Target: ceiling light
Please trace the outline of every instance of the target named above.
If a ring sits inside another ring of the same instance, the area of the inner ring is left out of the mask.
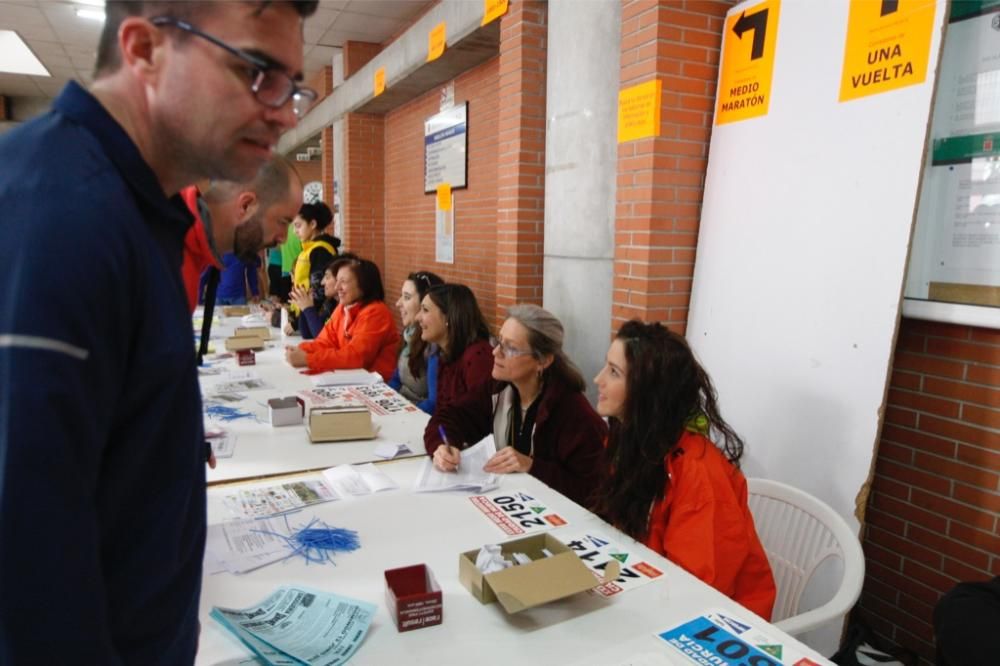
[[[105,7],[105,0],[74,0],[78,4],[82,4],[97,7]]]
[[[51,76],[44,66],[31,51],[23,40],[16,32],[9,30],[0,30],[0,72],[46,76]]]
[[[76,8],[75,12],[78,17],[104,22],[105,18],[105,13],[103,10],[80,8]]]

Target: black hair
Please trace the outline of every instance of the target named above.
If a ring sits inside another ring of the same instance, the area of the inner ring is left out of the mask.
[[[315,222],[317,231],[325,230],[331,223],[333,216],[332,212],[328,205],[321,201],[302,204],[298,212],[298,216],[309,222]],[[340,247],[339,239],[337,243],[334,247]]]
[[[415,335],[413,340],[409,341],[409,353],[408,366],[413,377],[418,378],[422,375],[426,365],[425,351],[428,345],[420,335]],[[418,302],[422,301],[432,287],[444,283],[443,279],[434,273],[427,271],[416,271],[409,274],[406,279],[414,284],[417,290]]]
[[[118,49],[118,31],[121,24],[127,17],[136,16],[152,17],[159,16],[170,16],[190,23],[194,23],[218,6],[218,2],[186,0],[107,0],[105,4],[105,22],[99,39],[94,73],[95,77],[117,71],[122,63]],[[258,0],[258,14],[275,1],[291,4],[301,18],[307,18],[317,10],[318,0]],[[183,41],[191,36],[181,30],[177,36],[178,41]]]
[[[384,301],[385,293],[379,268],[374,262],[351,255],[339,257],[330,262],[326,269],[336,276],[342,268],[349,268],[356,278],[362,294],[359,300],[364,303],[372,301]]]
[[[475,295],[467,286],[460,284],[443,284],[429,288],[426,296],[443,312],[448,326],[448,340],[447,349],[442,349],[442,360],[449,362],[461,358],[468,346],[481,339],[489,339],[490,335],[489,328],[478,305]]]
[[[609,417],[610,432],[606,452],[610,474],[600,495],[598,510],[607,520],[640,541],[647,534],[649,511],[653,502],[661,499],[670,480],[664,473],[664,459],[674,452],[685,429],[690,428],[721,439],[723,452],[731,463],[738,466],[744,447],[743,441],[723,419],[718,409],[716,392],[707,373],[698,362],[686,339],[658,323],[647,324],[633,319],[622,326],[615,339],[622,343],[627,362],[625,399],[622,419]]]

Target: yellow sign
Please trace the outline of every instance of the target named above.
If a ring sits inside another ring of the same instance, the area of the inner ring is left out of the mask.
[[[771,97],[772,79],[775,49],[777,39],[780,0],[766,0],[727,18],[723,35],[722,58],[715,121],[716,125],[743,120],[767,114]]]
[[[436,189],[437,195],[437,209],[443,211],[448,211],[451,207],[451,188],[449,183],[443,183],[438,185]]]
[[[618,128],[618,142],[621,143],[643,138],[659,136],[660,130],[660,117],[662,86],[662,80],[654,79],[619,91]]]
[[[386,85],[386,77],[385,68],[384,66],[377,69],[374,74],[374,79],[373,83],[374,87],[374,96],[378,96],[384,92]]]
[[[508,0],[484,0],[484,15],[481,24],[483,26],[506,13],[508,9]]]
[[[926,79],[931,38],[936,6],[935,0],[851,0],[839,99],[842,102],[921,83]]]
[[[441,22],[432,29],[428,35],[428,48],[427,63],[435,60],[443,54],[446,44],[446,22]]]

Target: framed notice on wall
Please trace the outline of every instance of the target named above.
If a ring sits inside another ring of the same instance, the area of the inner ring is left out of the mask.
[[[424,145],[425,161],[425,193],[429,194],[436,193],[439,185],[448,184],[451,190],[459,189],[467,187],[467,160],[468,150],[467,131],[468,103],[466,102],[440,112],[425,121]]]
[[[993,2],[953,3],[942,55],[931,132],[904,295],[904,315],[915,317],[994,327],[1000,324],[1000,69],[1000,4]]]

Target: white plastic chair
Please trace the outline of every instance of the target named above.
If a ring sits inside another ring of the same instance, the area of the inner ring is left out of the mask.
[[[861,593],[865,568],[863,552],[858,538],[840,515],[819,499],[795,487],[768,479],[752,478],[748,480],[749,505],[757,531],[771,565],[777,589],[777,597],[771,621],[786,633],[797,635],[816,628],[832,620],[843,617],[853,606]],[[843,574],[838,588],[826,602],[812,609],[800,609],[802,596],[818,568],[830,558],[841,560]]]

